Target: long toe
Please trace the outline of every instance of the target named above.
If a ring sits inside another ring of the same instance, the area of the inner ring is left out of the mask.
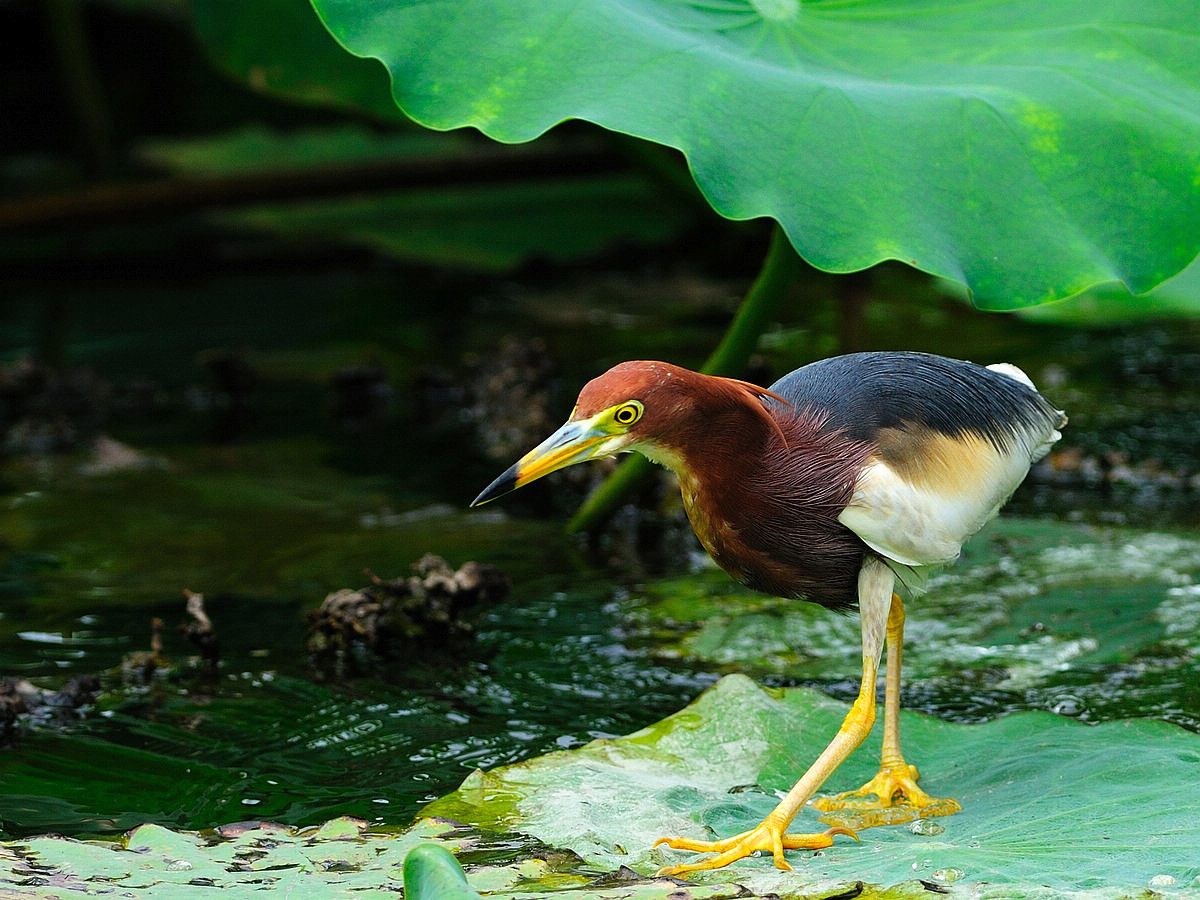
[[[655,845],[665,844],[673,848],[701,852],[710,852],[716,855],[695,862],[662,867],[657,874],[676,876],[698,871],[717,869],[759,851],[771,852],[776,868],[787,870],[792,868],[783,855],[784,849],[820,849],[832,846],[834,835],[843,834],[858,839],[851,829],[838,825],[822,833],[806,834],[788,834],[772,824],[765,822],[754,829],[733,837],[717,841],[699,841],[678,837],[661,838]]]
[[[857,827],[864,828],[874,824],[888,824],[931,816],[949,816],[962,809],[956,800],[931,797],[917,786],[917,767],[902,765],[882,768],[877,775],[856,791],[848,791],[835,797],[819,797],[811,802],[817,809],[827,813],[845,810],[869,811],[876,810],[895,810],[899,816],[893,815],[852,820]],[[835,818],[822,816],[822,821],[843,822],[841,817]]]

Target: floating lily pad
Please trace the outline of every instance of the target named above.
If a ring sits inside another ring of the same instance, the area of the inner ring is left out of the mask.
[[[946,830],[934,836],[895,826],[864,830],[861,844],[842,837],[828,851],[792,853],[795,873],[777,873],[769,859],[746,859],[725,870],[691,876],[702,883],[737,881],[753,892],[796,896],[864,881],[885,889],[915,879],[971,886],[978,895],[1016,897],[1138,890],[1164,884],[1195,891],[1200,883],[1200,737],[1159,721],[1122,721],[1091,727],[1045,713],[1019,713],[982,725],[960,725],[904,713],[902,727],[910,758],[920,765],[924,786],[936,795],[952,795],[962,803],[963,812],[937,821]],[[627,738],[595,742],[577,751],[554,753],[529,762],[471,776],[457,792],[433,804],[428,811],[495,829],[524,833],[545,844],[574,851],[590,865],[611,869],[623,865],[646,872],[687,857],[682,852],[652,847],[655,838],[671,833],[700,838],[732,834],[755,826],[824,746],[846,713],[846,706],[808,689],[768,691],[737,675],[725,678],[684,711]],[[878,733],[835,774],[826,787],[836,791],[858,786],[877,768]],[[812,810],[800,814],[794,830],[824,830]]]
[[[563,872],[540,858],[502,859],[471,866],[469,880],[452,854],[470,851],[474,841],[450,823],[425,818],[402,834],[371,833],[356,819],[336,819],[318,828],[294,829],[266,822],[247,822],[206,833],[175,831],[154,825],[138,826],[121,841],[83,841],[51,836],[0,843],[0,899],[27,900],[102,894],[164,900],[183,898],[261,898],[265,890],[320,900],[327,897],[390,898],[398,896],[402,882],[407,900],[478,900],[481,890],[489,897],[528,900],[551,897],[567,900],[680,900],[677,881],[643,877],[626,869],[603,877]],[[748,900],[746,890],[734,882],[700,887],[688,892],[692,900]]]
[[[1183,653],[1200,652],[1200,639],[1186,627],[1198,617],[1188,613],[1195,599],[1189,588],[1200,580],[1200,540],[1177,535],[1001,517],[968,544],[959,563],[933,576],[927,592],[907,605],[905,673],[911,680],[985,669],[995,672],[993,682],[1014,689],[1036,684],[1071,665],[1102,665],[1122,662],[1164,642]],[[817,606],[746,592],[715,571],[709,576],[655,582],[633,596],[627,606],[659,654],[760,673],[780,673],[794,679],[856,679],[861,666],[858,616],[837,616]]]
[[[606,740],[469,777],[459,790],[427,807],[425,817],[403,835],[371,834],[351,819],[304,831],[256,823],[200,834],[142,825],[117,844],[46,837],[0,844],[0,876],[5,898],[58,896],[53,891],[104,888],[148,898],[207,896],[217,887],[233,898],[270,888],[308,896],[382,896],[396,891],[407,852],[434,839],[482,860],[468,867],[470,890],[513,900],[554,897],[588,900],[745,897],[920,896],[927,886],[967,888],[973,898],[1110,898],[1142,895],[1147,888],[1170,888],[1171,896],[1200,898],[1200,737],[1169,724],[1146,720],[1120,721],[1092,727],[1045,713],[1018,713],[983,725],[958,725],[906,712],[901,723],[910,759],[918,761],[927,790],[959,799],[964,811],[925,828],[889,826],[863,830],[860,843],[842,837],[827,851],[790,853],[795,872],[778,872],[768,858],[747,858],[723,870],[692,875],[696,888],[652,876],[659,866],[685,857],[681,852],[652,846],[656,838],[673,832],[699,838],[736,833],[755,825],[827,742],[846,712],[846,706],[809,689],[765,690],[738,674],[725,678],[685,710],[626,738]],[[439,851],[422,851],[424,876],[410,900],[444,900],[446,884],[464,898],[471,897]],[[826,787],[837,791],[858,785],[873,773],[880,747],[877,734],[836,773]],[[813,810],[803,810],[794,829],[823,830]],[[469,832],[436,815],[472,824]]]
[[[335,239],[362,244],[398,258],[485,271],[502,271],[532,257],[563,261],[585,258],[621,241],[652,243],[673,237],[691,222],[694,211],[661,192],[650,178],[632,171],[565,177],[543,177],[483,184],[377,192],[340,197],[263,205],[211,213],[212,219],[228,226],[259,230],[294,239]],[[449,157],[470,145],[453,137],[425,132],[378,135],[356,126],[279,133],[253,129],[205,139],[150,141],[139,150],[142,157],[182,176],[250,174],[271,166],[303,171],[306,167],[363,165],[389,158],[398,160]]]
[[[54,891],[91,892],[100,886],[119,895],[153,898],[212,896],[213,889],[221,889],[223,897],[261,896],[266,889],[307,897],[341,897],[352,891],[356,897],[394,896],[400,884],[402,864],[410,850],[435,839],[456,850],[464,845],[448,823],[425,820],[403,835],[369,834],[354,820],[335,820],[321,828],[296,829],[260,822],[225,827],[218,833],[178,832],[155,825],[138,826],[120,842],[83,841],[54,837],[41,837],[2,844],[5,855],[0,858],[0,884],[15,883],[15,888],[0,887],[0,898],[60,896]]]

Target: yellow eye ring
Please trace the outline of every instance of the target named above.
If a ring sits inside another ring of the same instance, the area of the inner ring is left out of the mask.
[[[640,403],[632,402],[628,402],[616,408],[613,413],[613,421],[620,426],[627,427],[633,425],[642,415],[643,409]]]

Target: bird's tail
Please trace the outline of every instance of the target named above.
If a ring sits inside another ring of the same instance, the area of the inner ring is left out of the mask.
[[[1033,448],[1031,454],[1033,463],[1038,461],[1047,454],[1053,444],[1061,438],[1060,430],[1067,424],[1068,419],[1063,410],[1053,410],[1057,415],[1057,419],[1051,432],[1043,437],[1039,445]],[[997,363],[985,367],[990,370],[1007,376],[1025,385],[1036,392],[1038,390],[1027,374],[1021,368],[1009,363]]]

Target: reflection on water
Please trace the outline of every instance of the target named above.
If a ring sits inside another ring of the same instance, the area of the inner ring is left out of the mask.
[[[212,690],[200,694],[191,675],[111,695],[99,716],[83,717],[64,732],[27,734],[18,752],[0,757],[0,773],[7,793],[3,825],[8,833],[120,831],[144,820],[196,829],[252,817],[306,824],[345,814],[402,825],[420,805],[453,788],[475,767],[487,768],[633,731],[677,709],[714,678],[658,665],[623,647],[617,608],[604,602],[608,587],[590,589],[520,595],[490,616],[470,656],[447,662],[424,659],[417,679],[398,669],[399,683],[359,682],[337,686],[316,685],[302,676],[268,670],[226,671]],[[90,764],[63,772],[61,754],[71,741],[90,747]],[[54,805],[35,802],[39,790],[63,799]]]

